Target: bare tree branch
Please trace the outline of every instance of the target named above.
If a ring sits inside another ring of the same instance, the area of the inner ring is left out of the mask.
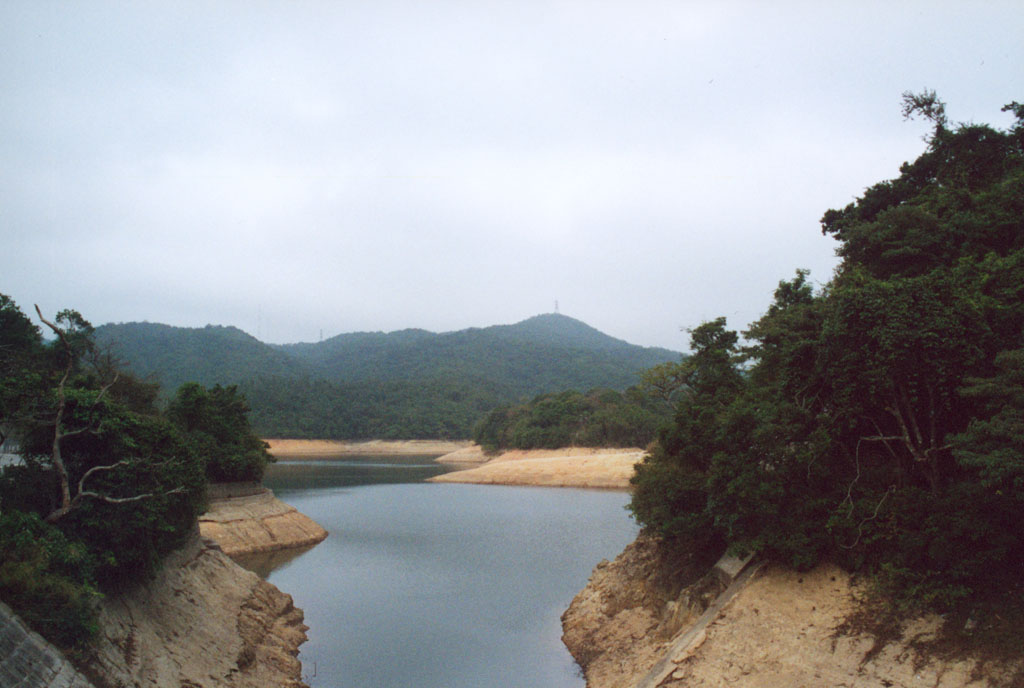
[[[35,309],[40,320],[54,332],[62,343],[67,359],[64,371],[57,388],[58,398],[58,403],[55,415],[54,434],[51,455],[52,461],[60,482],[61,494],[61,509],[66,509],[70,507],[71,499],[69,482],[67,470],[61,455],[61,446],[63,418],[66,404],[65,385],[70,375],[74,360],[72,348],[63,330],[43,316],[39,307],[36,303]]]
[[[85,472],[79,482],[77,492],[67,505],[63,505],[49,514],[45,520],[51,523],[55,522],[72,511],[85,497],[112,504],[120,504],[140,501],[162,495],[177,494],[187,492],[186,488],[182,486],[166,491],[144,493],[127,497],[116,497],[85,489],[85,483],[91,476],[103,471],[110,471],[122,466],[131,465],[132,461],[128,460],[122,460],[113,464],[107,465],[94,466]]]
[[[859,461],[860,444],[861,440],[858,440],[855,453],[856,475],[848,487],[846,495],[837,509],[842,507],[849,502],[849,511],[848,515],[852,515],[854,505],[852,499],[852,491],[855,485],[860,480],[860,459]]]
[[[51,329],[61,342],[67,359],[63,373],[57,388],[57,406],[54,419],[54,431],[51,454],[51,461],[60,483],[60,506],[47,515],[45,520],[52,523],[67,515],[86,497],[110,503],[122,503],[138,501],[154,497],[155,493],[147,493],[129,497],[113,497],[88,490],[84,486],[87,479],[98,472],[111,470],[129,463],[126,459],[110,465],[96,466],[87,470],[78,483],[76,495],[72,498],[67,468],[62,456],[62,442],[65,438],[96,431],[90,418],[107,393],[118,379],[119,373],[115,371],[113,378],[101,388],[87,411],[90,421],[82,427],[71,430],[64,430],[64,417],[67,405],[66,385],[74,366],[75,356],[70,342],[64,330],[43,316],[39,307],[35,304],[35,309],[40,320]],[[185,488],[177,488],[166,494],[183,492]]]
[[[858,533],[856,538],[853,543],[849,545],[845,545],[841,543],[836,543],[846,549],[853,549],[859,542],[863,534],[863,526],[877,517],[882,505],[888,496],[896,491],[895,486],[890,486],[882,496],[875,508],[871,516],[861,520],[858,526]]]

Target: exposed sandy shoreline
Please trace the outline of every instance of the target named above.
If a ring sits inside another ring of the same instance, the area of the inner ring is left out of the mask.
[[[635,464],[642,460],[645,450],[638,448],[606,448],[572,447],[559,449],[509,450],[493,456],[486,455],[480,446],[468,441],[426,440],[375,440],[363,441],[284,439],[264,439],[270,446],[270,452],[279,460],[313,460],[341,455],[438,455],[437,462],[461,465],[464,469],[431,478],[431,482],[442,482],[614,489],[628,489]]]
[[[313,459],[328,455],[346,454],[357,455],[392,454],[417,455],[439,455],[446,454],[470,447],[472,443],[467,440],[448,441],[444,440],[373,440],[361,441],[289,439],[263,439],[270,445],[269,452],[281,461],[291,458]]]
[[[1018,656],[1006,660],[955,652],[939,641],[941,616],[903,617],[892,635],[882,640],[860,630],[837,631],[857,608],[864,585],[833,564],[822,564],[809,571],[796,571],[774,564],[721,566],[727,557],[702,577],[698,557],[660,547],[659,540],[643,534],[612,562],[602,561],[562,617],[564,643],[583,666],[588,688],[779,688],[833,686],[860,688],[928,686],[934,688],[1013,686],[1024,662]]]
[[[645,452],[639,448],[579,448],[572,447],[555,450],[512,450],[501,453],[478,466],[433,477],[429,481],[438,482],[618,489],[630,489],[629,481],[634,471],[634,465],[641,460]],[[437,461],[457,463],[472,461],[475,457],[486,458],[478,448],[473,452],[466,450],[440,457]]]

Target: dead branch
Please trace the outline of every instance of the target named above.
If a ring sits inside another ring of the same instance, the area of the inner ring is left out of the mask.
[[[853,549],[859,542],[863,534],[863,526],[868,522],[873,520],[877,517],[882,505],[888,496],[896,490],[895,486],[890,486],[882,496],[875,508],[871,516],[861,520],[858,526],[858,533],[856,538],[853,543],[849,545],[845,545],[841,543],[836,543],[846,549]]]
[[[61,509],[68,509],[71,502],[70,488],[67,470],[61,455],[61,446],[63,418],[66,404],[65,385],[73,368],[74,358],[72,348],[62,329],[45,318],[37,304],[35,304],[35,309],[40,320],[50,328],[57,336],[63,345],[67,358],[65,368],[57,389],[58,401],[55,417],[55,425],[51,456],[54,467],[58,474],[61,490]]]
[[[58,476],[61,491],[60,506],[48,515],[45,520],[52,523],[61,518],[75,508],[83,496],[98,498],[105,501],[119,499],[132,502],[135,498],[112,498],[83,490],[85,479],[99,470],[109,470],[126,462],[120,462],[107,467],[100,466],[89,469],[79,482],[77,494],[72,499],[68,473],[62,454],[62,442],[64,438],[95,430],[90,422],[80,428],[68,431],[64,429],[64,417],[67,403],[66,392],[66,384],[73,370],[75,358],[72,347],[64,331],[54,323],[44,317],[39,306],[35,303],[35,309],[40,320],[51,329],[61,342],[67,359],[63,373],[57,387],[57,406],[54,419],[54,430],[51,454],[51,463]],[[118,378],[116,372],[113,379],[102,387],[87,412],[90,417]]]
[[[917,447],[923,447],[925,443],[916,415],[913,411],[913,407],[911,404],[909,395],[905,384],[901,383],[898,386],[901,401],[915,438]]]
[[[842,508],[845,504],[849,503],[850,509],[849,513],[851,515],[854,507],[852,499],[852,491],[855,485],[859,481],[860,475],[860,466],[859,455],[861,438],[858,442],[855,452],[856,475],[848,487],[846,495],[838,508]]]
[[[915,461],[923,461],[927,458],[922,455],[918,447],[913,441],[906,421],[902,410],[899,405],[899,401],[897,399],[896,404],[885,407],[885,410],[891,414],[897,422],[899,426],[901,434],[897,439],[903,442],[908,451]]]

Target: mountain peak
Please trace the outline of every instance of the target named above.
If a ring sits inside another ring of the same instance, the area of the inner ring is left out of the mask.
[[[612,350],[633,346],[626,342],[607,335],[579,320],[559,313],[547,313],[531,317],[512,325],[498,326],[489,329],[508,339],[525,340],[568,347],[595,350]]]

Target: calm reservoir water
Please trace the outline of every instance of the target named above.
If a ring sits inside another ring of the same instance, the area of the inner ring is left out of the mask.
[[[629,495],[620,492],[425,483],[424,478],[449,470],[426,457],[372,457],[279,463],[271,467],[265,481],[280,497],[317,521],[331,533],[325,542],[292,559],[261,564],[268,580],[292,595],[305,614],[309,637],[300,654],[307,680],[313,688],[463,688],[579,688],[585,685],[561,640],[560,616],[599,560],[616,556],[638,531],[625,509]]]

